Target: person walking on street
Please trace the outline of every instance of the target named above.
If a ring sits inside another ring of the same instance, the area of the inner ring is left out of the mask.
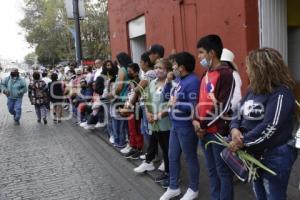
[[[41,81],[39,72],[34,72],[33,75],[33,80],[29,85],[28,90],[28,94],[31,104],[35,106],[35,110],[37,115],[37,122],[40,123],[41,121],[42,118],[45,125],[46,123],[47,125],[47,106],[49,101],[48,92],[48,87],[46,83],[42,80]]]
[[[21,78],[19,75],[18,69],[13,69],[9,77],[5,78],[1,85],[3,93],[7,96],[8,101],[7,102],[8,109],[10,113],[14,116],[14,124],[16,125],[20,125],[20,121],[22,110],[22,103],[23,95],[27,92],[27,88],[25,79]]]

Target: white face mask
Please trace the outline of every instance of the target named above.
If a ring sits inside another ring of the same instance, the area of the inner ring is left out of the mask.
[[[208,61],[207,58],[203,58],[200,62],[200,65],[204,67],[205,68],[209,68],[211,66],[212,62],[212,60]]]

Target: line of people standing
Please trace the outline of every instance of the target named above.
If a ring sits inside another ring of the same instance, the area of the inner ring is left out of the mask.
[[[246,150],[278,174],[275,176],[259,170],[259,177],[252,183],[256,199],[286,199],[287,186],[291,170],[296,157],[296,150],[287,143],[292,137],[293,122],[292,118],[295,107],[293,91],[295,83],[278,50],[270,48],[264,48],[251,51],[246,59],[247,72],[250,82],[246,95],[242,99],[241,90],[242,82],[238,72],[238,68],[234,62],[234,54],[229,50],[224,48],[221,38],[217,35],[207,35],[199,40],[196,45],[199,62],[204,71],[201,77],[195,74],[196,59],[190,52],[180,52],[165,58],[163,46],[158,44],[152,45],[149,51],[142,54],[139,64],[132,62],[130,56],[123,52],[119,53],[116,57],[116,63],[109,60],[105,61],[102,67],[101,60],[96,61],[97,69],[87,68],[85,76],[79,70],[68,70],[71,79],[67,81],[56,73],[51,74],[52,83],[47,84],[41,80],[39,73],[33,73],[33,81],[29,86],[29,96],[36,109],[39,123],[42,119],[46,125],[47,106],[48,102],[44,97],[51,87],[55,95],[49,98],[55,106],[55,120],[60,124],[64,102],[70,104],[72,112],[77,119],[80,126],[86,129],[93,129],[98,124],[106,124],[111,143],[123,153],[125,158],[132,159],[145,159],[140,165],[132,170],[138,173],[155,170],[154,161],[158,156],[159,146],[162,152],[163,159],[160,168],[163,172],[154,180],[160,183],[162,187],[167,189],[159,200],[167,200],[181,195],[180,185],[181,155],[183,153],[186,162],[189,182],[187,190],[181,199],[186,200],[196,199],[202,193],[199,184],[199,165],[197,151],[199,145],[203,150],[209,178],[210,198],[214,200],[230,200],[234,198],[233,172],[225,163],[220,155],[225,147],[215,144],[205,145],[213,141],[217,141],[217,134],[229,139],[229,150],[235,152],[241,149]],[[3,93],[8,96],[8,105],[10,113],[14,116],[15,123],[18,124],[20,119],[22,97],[27,90],[26,83],[16,75],[15,70],[9,78],[5,79],[1,85]]]

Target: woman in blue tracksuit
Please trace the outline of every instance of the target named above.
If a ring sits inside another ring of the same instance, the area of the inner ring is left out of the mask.
[[[270,48],[262,48],[251,52],[246,60],[248,74],[250,82],[250,87],[248,92],[241,103],[241,109],[237,112],[240,116],[233,120],[230,126],[232,139],[230,146],[230,150],[235,151],[241,148],[244,148],[262,161],[267,167],[276,172],[276,176],[270,174],[264,171],[259,171],[259,178],[254,182],[253,187],[257,200],[283,200],[287,198],[286,191],[292,167],[296,158],[296,149],[287,144],[292,137],[293,123],[293,114],[295,110],[295,98],[293,94],[293,88],[295,83],[290,74],[287,67],[284,63],[283,58],[277,50]]]

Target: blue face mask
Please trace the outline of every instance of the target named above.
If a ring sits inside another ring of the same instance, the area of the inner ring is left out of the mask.
[[[209,68],[211,65],[211,60],[209,61],[205,58],[204,58],[200,61],[200,65],[201,65],[205,68]]]

